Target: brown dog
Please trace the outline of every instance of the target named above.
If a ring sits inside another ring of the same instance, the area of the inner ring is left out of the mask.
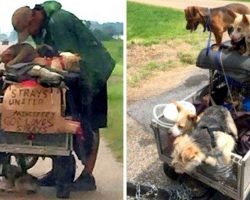
[[[234,3],[221,7],[213,8],[211,9],[203,7],[193,6],[188,7],[184,10],[185,12],[185,17],[187,22],[186,29],[191,31],[191,32],[196,30],[199,24],[201,24],[204,28],[204,33],[207,29],[214,33],[216,44],[218,47],[220,45],[222,41],[223,33],[228,30],[233,22],[234,22],[234,18],[228,13],[228,9],[229,10],[242,14],[250,14],[250,9],[246,6],[242,4]]]

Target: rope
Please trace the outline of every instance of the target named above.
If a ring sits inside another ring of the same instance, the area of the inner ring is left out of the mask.
[[[213,70],[209,70],[209,97],[211,101],[212,106],[213,105],[217,105],[216,104],[212,96],[213,81],[213,74],[214,74]]]
[[[165,192],[167,193],[169,197],[168,200],[192,200],[192,195],[191,190],[187,185],[183,183],[180,185],[173,185],[163,189],[157,188],[156,186],[149,183],[144,183],[143,185],[149,188],[147,192],[144,194],[142,194],[141,188],[142,184],[138,183],[137,185],[136,183],[136,189],[135,200],[154,199],[156,200],[160,198],[161,200],[162,196],[160,194],[160,190]]]
[[[228,90],[229,96],[232,102],[233,102],[233,99],[231,91],[229,84],[228,79],[225,72],[224,66],[222,60],[222,53],[223,49],[221,48],[217,51],[216,56],[217,57],[215,57],[219,67],[221,68],[223,74]],[[232,104],[233,111],[235,112],[236,115],[236,110],[234,105]]]
[[[207,30],[209,31],[209,36],[207,41],[206,56],[208,56],[210,49],[211,40],[211,36],[212,32],[211,31],[209,23],[210,24],[211,11],[209,7],[208,9],[208,19],[206,20],[204,32]]]

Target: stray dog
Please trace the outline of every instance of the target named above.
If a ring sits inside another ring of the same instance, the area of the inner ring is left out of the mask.
[[[203,7],[193,6],[188,7],[184,10],[187,23],[186,25],[186,29],[191,31],[191,32],[196,30],[200,23],[203,27],[205,33],[206,29],[207,29],[213,33],[215,37],[216,42],[216,46],[220,46],[222,41],[223,33],[228,30],[228,29],[234,21],[234,18],[228,13],[228,9],[238,13],[243,14],[250,14],[250,11],[248,7],[242,4],[234,3],[221,7],[213,8],[211,9]]]
[[[6,165],[3,170],[3,174],[5,183],[5,188],[3,188],[5,191],[10,192],[17,192],[21,194],[27,194],[36,193],[39,187],[38,184],[37,178],[31,175],[26,172],[23,172],[22,169],[16,166],[12,165]]]
[[[204,162],[209,165],[213,166],[217,166],[217,160],[216,153],[220,152],[224,163],[226,165],[230,164],[231,158],[231,152],[234,150],[235,142],[238,137],[237,129],[231,116],[228,110],[222,106],[211,106],[205,110],[200,120],[197,125],[190,133],[182,135],[176,138],[173,144],[172,161],[172,165],[177,173],[191,172],[193,170]]]
[[[199,117],[193,112],[189,109],[185,107],[181,104],[178,102],[172,102],[176,105],[178,112],[178,114],[176,122],[173,127],[170,128],[168,132],[172,134],[172,136],[176,137],[183,134],[188,132],[192,129],[199,119]]]
[[[21,44],[16,44],[11,46],[4,51],[0,56],[1,62],[3,62],[4,63],[6,67],[19,63],[24,63],[29,62],[40,65],[47,66],[57,71],[61,71],[80,72],[80,63],[81,57],[77,54],[76,54],[69,52],[64,52],[58,53],[57,51],[53,50],[53,48],[48,45],[41,45],[36,49],[35,49],[30,45],[27,43],[23,43]]]
[[[235,18],[233,25],[234,29],[230,36],[231,40],[235,43],[241,41],[244,37],[245,41],[246,47],[246,52],[242,55],[245,56],[249,56],[250,54],[250,15],[243,15],[235,13],[231,11],[228,12]]]

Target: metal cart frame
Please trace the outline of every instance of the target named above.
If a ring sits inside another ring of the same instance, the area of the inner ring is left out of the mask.
[[[236,182],[235,187],[228,185],[226,181],[221,181],[215,180],[203,174],[196,170],[189,174],[194,178],[221,192],[222,193],[236,200],[245,200],[247,197],[250,190],[250,150],[244,157],[233,153],[232,156],[233,165],[236,170]],[[160,160],[169,165],[170,167],[171,160],[170,151],[166,151],[166,142],[168,139],[168,128],[160,126],[153,118],[151,125],[152,130],[153,129],[154,134]],[[201,93],[207,86],[200,90],[188,96],[184,100],[188,101],[193,102],[195,98],[201,94]]]

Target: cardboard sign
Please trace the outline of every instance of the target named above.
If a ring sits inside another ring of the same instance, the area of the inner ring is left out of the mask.
[[[1,128],[5,131],[9,132],[32,133],[57,133],[58,127],[64,125],[62,124],[61,109],[61,93],[60,89],[56,88],[45,88],[39,85],[29,87],[16,84],[17,85],[12,85],[7,88],[4,95],[4,99],[2,109]]]

